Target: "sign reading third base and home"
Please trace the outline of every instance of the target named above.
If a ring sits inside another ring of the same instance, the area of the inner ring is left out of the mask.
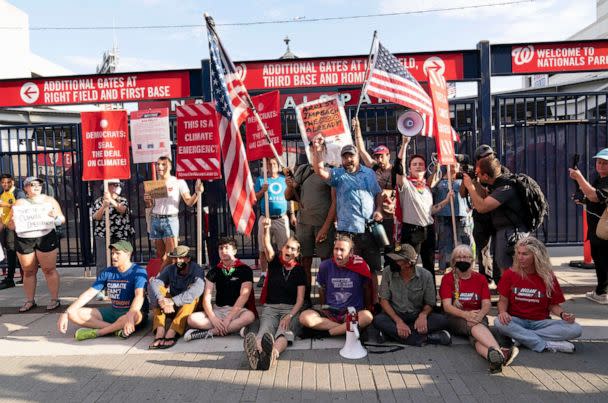
[[[177,124],[176,177],[180,179],[190,179],[213,180],[221,178],[220,163],[220,146],[215,107],[211,102],[191,105],[183,105],[176,108]]]

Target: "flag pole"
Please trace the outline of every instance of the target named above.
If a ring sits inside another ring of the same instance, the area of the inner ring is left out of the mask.
[[[355,117],[358,117],[358,115],[362,101],[366,91],[367,83],[371,69],[372,65],[372,60],[377,39],[377,31],[375,30],[373,34],[372,44],[371,45],[366,68],[366,71],[363,84],[359,98],[355,114]]]
[[[195,194],[197,194],[197,200],[196,204],[197,212],[196,226],[197,240],[197,263],[202,266],[202,216],[202,192],[197,192],[198,185],[202,182],[199,178],[195,183]]]
[[[110,217],[110,205],[105,209],[104,215],[105,229],[105,233],[106,243],[105,241],[106,249],[106,267],[111,266],[111,253],[109,248],[111,243],[111,238]],[[104,192],[102,200],[109,191],[108,181],[106,178],[103,182],[103,192]]]
[[[278,153],[272,142],[270,137],[265,127],[245,86],[241,80],[242,87],[245,88],[245,94],[246,100],[254,116],[260,127],[265,138],[269,144],[270,148],[282,171],[285,171],[286,167],[282,162]],[[216,38],[217,38],[218,44],[223,54],[228,55],[215,28],[215,23],[212,17],[208,13],[204,13],[204,17],[206,22],[207,29],[212,31]],[[234,71],[236,71],[236,69],[230,58],[228,58],[227,62],[231,64]]]

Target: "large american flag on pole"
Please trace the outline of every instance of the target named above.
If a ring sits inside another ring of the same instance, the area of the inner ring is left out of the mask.
[[[218,122],[226,188],[233,221],[238,232],[246,235],[250,234],[255,222],[255,216],[254,205],[256,201],[253,183],[244,146],[239,129],[248,116],[249,100],[246,89],[238,75],[235,67],[225,51],[215,31],[212,17],[206,17],[209,43],[212,89],[213,96],[218,114]]]
[[[368,94],[406,107],[412,109],[417,112],[422,116],[424,123],[424,128],[421,134],[425,136],[433,137],[434,128],[433,115],[433,105],[430,96],[399,60],[386,49],[382,44],[378,42],[368,80],[365,84],[364,89]],[[456,141],[457,133],[453,130],[453,136]]]

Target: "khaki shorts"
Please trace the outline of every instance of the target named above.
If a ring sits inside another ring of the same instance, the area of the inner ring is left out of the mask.
[[[335,229],[332,224],[329,230],[326,238],[323,242],[317,243],[315,241],[317,234],[321,228],[321,226],[317,226],[298,223],[296,229],[296,236],[301,245],[301,253],[302,257],[313,257],[316,249],[316,255],[322,259],[326,259],[332,256],[334,239],[335,239]]]
[[[289,223],[286,213],[284,215],[278,218],[271,218],[271,226],[270,228],[271,242],[276,248],[276,252],[282,248],[290,237],[290,232]],[[263,245],[264,228],[261,219],[265,216],[260,216],[258,219],[258,243],[260,246]]]
[[[215,305],[213,305],[213,311],[216,316],[217,317],[221,319],[225,319],[226,317],[232,309],[232,306],[225,306],[219,307]],[[237,315],[240,315],[244,310],[245,312],[246,308],[241,308]]]

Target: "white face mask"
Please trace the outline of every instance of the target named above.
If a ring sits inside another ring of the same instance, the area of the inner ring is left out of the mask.
[[[118,195],[120,195],[122,190],[123,189],[119,186],[115,187],[115,193]]]

